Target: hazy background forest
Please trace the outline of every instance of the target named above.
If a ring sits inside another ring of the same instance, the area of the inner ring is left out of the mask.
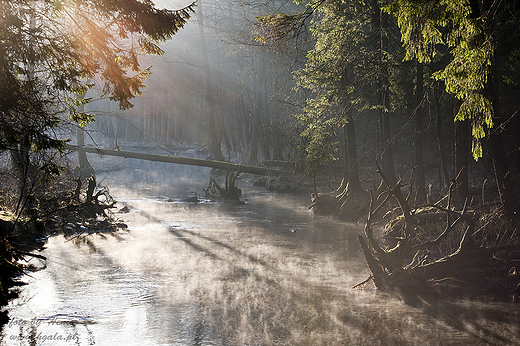
[[[141,96],[133,101],[135,107],[121,112],[118,105],[106,99],[93,100],[85,110],[96,114],[96,121],[87,129],[109,136],[111,148],[130,143],[170,146],[184,144],[206,146],[214,159],[256,163],[266,160],[289,160],[297,157],[300,132],[294,114],[302,107],[303,97],[291,93],[294,83],[291,72],[303,65],[305,50],[300,47],[292,47],[284,52],[273,52],[252,39],[259,33],[255,16],[276,9],[289,11],[296,6],[288,2],[284,7],[280,4],[205,2],[197,2],[197,16],[190,20],[189,24],[171,40],[161,46],[166,51],[162,57],[143,57],[143,65],[153,64],[152,74],[146,81],[146,88]],[[214,140],[218,145],[208,146]]]
[[[312,175],[318,168],[326,176],[333,170],[340,175],[351,154],[348,171],[359,176],[360,169],[364,188],[378,186],[374,163],[385,155],[392,158],[385,168],[391,175],[400,176],[407,184],[413,174],[413,187],[421,202],[425,202],[427,193],[431,201],[442,195],[464,166],[470,166],[461,176],[462,196],[467,196],[469,189],[493,191],[494,172],[487,140],[483,139],[483,157],[476,161],[472,157],[472,135],[470,121],[453,121],[462,102],[446,92],[443,82],[432,78],[432,74],[445,66],[450,60],[446,52],[427,65],[405,60],[396,18],[382,12],[387,27],[374,29],[374,16],[380,16],[379,9],[365,4],[363,17],[352,18],[360,9],[347,6],[331,19],[324,13],[287,2],[226,2],[205,0],[197,3],[197,15],[171,40],[161,46],[165,51],[163,56],[143,58],[143,65],[153,65],[152,74],[146,81],[143,95],[132,101],[134,107],[125,111],[106,98],[92,100],[84,109],[96,115],[96,120],[86,128],[98,146],[112,148],[143,144],[177,150],[179,145],[198,145],[208,150],[208,157],[240,163],[261,164],[265,161],[280,160],[297,162],[300,169]],[[504,136],[505,149],[513,178],[518,175],[518,143],[515,132],[518,127],[516,94],[518,90],[513,78],[499,92],[503,100]],[[282,29],[265,22],[274,19],[278,13],[294,14],[302,12],[299,22]],[[348,137],[353,137],[355,150],[348,151]],[[380,125],[384,118],[388,128],[382,135]],[[257,17],[267,13],[276,15],[259,21]],[[336,20],[333,29],[327,20]],[[383,78],[387,84],[384,91],[381,85]],[[335,189],[342,180],[331,183]],[[357,27],[347,27],[355,21]],[[385,45],[382,58],[381,44]]]

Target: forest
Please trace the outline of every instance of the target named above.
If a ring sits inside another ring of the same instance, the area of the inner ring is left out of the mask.
[[[497,294],[515,300],[520,292],[519,176],[520,166],[519,112],[520,108],[520,2],[487,0],[322,0],[286,1],[202,0],[180,4],[169,1],[117,0],[0,1],[0,197],[1,306],[13,297],[18,275],[31,269],[23,261],[43,245],[40,236],[66,230],[66,225],[89,217],[106,227],[112,222],[108,211],[114,204],[107,190],[97,186],[86,152],[70,145],[97,147],[116,151],[160,148],[175,155],[193,147],[206,154],[206,161],[224,161],[235,166],[225,187],[214,185],[223,196],[233,187],[241,165],[263,169],[254,183],[285,193],[306,191],[313,198],[310,207],[314,213],[365,225],[358,241],[371,275],[356,288],[372,284],[382,291],[400,290],[405,297],[427,294],[456,295],[462,287],[466,294]],[[125,225],[111,223],[114,230]]]

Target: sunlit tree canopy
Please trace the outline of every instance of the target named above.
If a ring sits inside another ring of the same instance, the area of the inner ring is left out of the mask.
[[[406,59],[416,58],[419,62],[430,63],[439,53],[438,47],[444,51],[447,47],[451,56],[449,64],[435,73],[433,77],[444,82],[447,91],[463,101],[455,120],[460,121],[470,119],[472,123],[473,145],[473,153],[475,160],[482,156],[481,140],[485,135],[485,129],[493,128],[493,106],[489,96],[485,96],[485,89],[490,77],[492,65],[498,61],[497,51],[507,46],[509,53],[515,53],[509,48],[514,46],[518,32],[517,19],[518,3],[514,1],[481,2],[477,1],[420,1],[396,0],[386,7],[387,11],[396,15],[406,53]]]
[[[138,58],[139,54],[163,54],[158,42],[169,39],[185,24],[193,9],[193,5],[178,10],[158,9],[150,0],[80,0],[76,1],[43,0],[39,1],[0,1],[0,125],[2,129],[0,136],[0,149],[4,150],[15,144],[33,145],[33,149],[59,148],[64,142],[56,139],[51,130],[56,127],[62,115],[67,114],[73,122],[83,123],[92,120],[91,116],[78,111],[79,107],[89,101],[82,98],[86,91],[96,83],[100,83],[103,95],[118,103],[122,109],[133,107],[130,100],[140,94],[144,80],[150,73],[150,67],[141,67]]]

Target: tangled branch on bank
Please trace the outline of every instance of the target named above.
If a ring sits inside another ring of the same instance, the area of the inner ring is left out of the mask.
[[[434,292],[439,293],[446,291],[454,292],[452,288],[463,288],[458,292],[477,293],[497,291],[515,295],[520,293],[520,274],[517,268],[520,258],[520,236],[517,231],[517,225],[495,224],[504,216],[497,210],[484,212],[470,209],[467,199],[461,211],[456,210],[451,205],[451,188],[447,198],[448,204],[445,208],[438,204],[416,207],[412,207],[402,193],[403,184],[399,181],[392,186],[378,165],[378,171],[386,189],[376,198],[370,192],[370,205],[363,235],[357,237],[371,273],[370,278],[360,285],[373,281],[376,287],[383,290],[399,289],[408,293]],[[392,200],[397,203],[400,214],[388,222],[383,236],[378,239],[374,234],[373,226],[373,218],[375,214],[389,204]],[[444,229],[439,227],[443,219],[445,223]]]

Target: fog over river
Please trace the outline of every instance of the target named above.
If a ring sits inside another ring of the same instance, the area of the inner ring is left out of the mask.
[[[1,337],[1,345],[312,345],[520,345],[520,311],[515,303],[471,301],[432,301],[410,306],[397,298],[377,291],[370,286],[352,290],[352,286],[366,279],[369,273],[355,236],[362,232],[362,225],[345,223],[334,219],[315,216],[308,210],[309,194],[295,195],[275,193],[251,186],[249,179],[237,182],[243,190],[244,205],[204,201],[193,203],[181,201],[195,191],[201,194],[209,179],[210,169],[126,160],[126,170],[98,174],[98,180],[109,187],[119,210],[126,205],[131,212],[114,214],[128,225],[128,230],[115,234],[101,234],[70,240],[57,236],[49,238],[45,252],[47,268],[26,277],[20,298],[9,304],[11,320]]]

